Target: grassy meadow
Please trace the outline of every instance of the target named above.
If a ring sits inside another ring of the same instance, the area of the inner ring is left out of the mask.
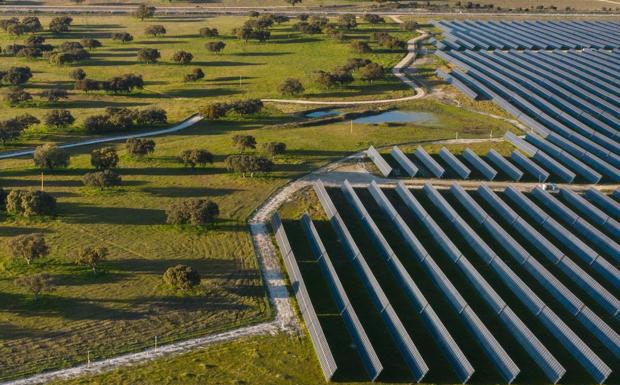
[[[11,107],[3,101],[0,110],[0,120],[27,112],[41,118],[50,110],[61,108],[70,110],[77,120],[73,127],[66,129],[54,129],[40,125],[30,128],[15,145],[38,143],[42,141],[68,141],[85,134],[81,126],[84,118],[101,112],[107,107],[143,108],[149,106],[156,106],[166,109],[171,122],[178,121],[196,112],[199,106],[211,102],[250,98],[283,97],[277,87],[288,77],[298,78],[305,87],[305,93],[299,97],[318,100],[367,99],[404,96],[412,92],[388,71],[385,79],[370,84],[359,79],[345,87],[324,89],[315,84],[315,72],[319,70],[331,70],[353,57],[365,57],[390,68],[399,61],[404,53],[380,48],[371,42],[373,53],[361,54],[353,53],[348,43],[355,40],[369,40],[372,32],[385,31],[404,39],[412,38],[411,34],[400,31],[398,25],[387,19],[385,24],[373,25],[361,23],[357,29],[350,32],[346,42],[337,42],[324,34],[306,35],[293,31],[292,26],[297,20],[273,26],[271,39],[263,44],[253,41],[245,42],[232,36],[232,29],[241,26],[248,17],[232,16],[202,18],[163,16],[142,21],[126,16],[75,16],[70,32],[58,35],[42,32],[47,44],[58,45],[64,41],[78,41],[84,38],[93,38],[102,41],[103,47],[91,51],[92,59],[80,64],[61,66],[52,65],[44,59],[32,59],[0,56],[0,69],[7,69],[12,66],[30,66],[34,77],[24,86],[34,97],[33,101],[23,106]],[[146,87],[126,95],[116,95],[99,91],[85,93],[73,90],[73,81],[68,74],[75,68],[84,68],[88,77],[97,80],[104,80],[126,73],[142,74]],[[43,101],[35,95],[49,88],[63,88],[69,91],[69,99],[53,103]],[[137,61],[136,54],[140,48],[157,48],[161,53],[160,63],[143,65]],[[182,49],[193,54],[193,61],[185,66],[170,61],[173,53]],[[159,23],[168,30],[165,36],[149,37],[144,34],[144,28]],[[206,78],[195,82],[183,82],[183,76],[198,67],[203,69]],[[225,49],[219,54],[208,52],[204,43],[220,40],[226,43]],[[25,35],[17,39],[0,31],[0,47],[26,40]],[[111,33],[128,32],[134,36],[133,42],[123,43],[111,39]],[[199,29],[206,26],[218,29],[220,36],[215,38],[199,37]],[[47,27],[50,17],[41,17],[41,22]],[[283,107],[287,112],[293,108]]]

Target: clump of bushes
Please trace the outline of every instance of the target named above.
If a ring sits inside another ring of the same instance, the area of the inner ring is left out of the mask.
[[[163,279],[164,283],[172,287],[179,289],[185,290],[189,290],[194,287],[200,284],[201,280],[199,272],[191,267],[186,265],[179,264],[173,267],[168,268],[163,275]]]
[[[27,217],[35,216],[54,215],[56,208],[56,199],[49,194],[43,191],[33,191],[13,190],[7,195],[6,202],[6,209],[9,214],[15,215],[19,215]]]
[[[91,152],[91,165],[98,170],[114,169],[117,166],[119,161],[119,157],[115,148],[111,147],[103,147],[105,148],[96,149]]]
[[[167,223],[179,225],[187,224],[199,226],[203,226],[213,222],[219,214],[219,207],[215,202],[204,199],[187,199],[173,202],[166,211],[167,219]]]
[[[201,68],[194,68],[191,73],[185,75],[184,77],[184,81],[186,82],[190,82],[199,80],[205,77],[205,75]]]
[[[145,156],[154,152],[155,148],[155,142],[150,139],[135,138],[131,138],[126,141],[125,146],[127,151],[131,156],[140,158]]]
[[[178,158],[179,162],[183,163],[185,167],[189,166],[193,169],[198,165],[204,166],[208,163],[212,164],[214,159],[213,154],[207,150],[201,149],[192,149],[190,150],[185,150],[180,154]]]
[[[143,110],[131,110],[127,108],[107,108],[104,114],[91,116],[85,119],[84,124],[85,129],[91,133],[98,133],[118,131],[125,131],[138,126],[153,126],[167,124],[167,115],[166,111],[160,108],[151,107]]]
[[[84,175],[82,180],[84,185],[91,187],[95,187],[101,189],[120,185],[122,180],[120,175],[116,172],[110,169],[106,169],[102,171],[96,171],[87,173]]]
[[[229,155],[225,160],[225,165],[228,171],[238,173],[245,177],[248,173],[252,178],[256,172],[268,172],[272,170],[273,166],[273,162],[265,157],[246,154],[235,154],[233,155]]]
[[[260,99],[248,99],[244,100],[241,100],[228,103],[218,102],[208,104],[200,109],[200,113],[208,119],[218,119],[224,116],[230,112],[234,112],[240,115],[248,115],[255,114],[261,111],[264,105]]]
[[[106,81],[99,81],[86,78],[86,75],[81,73],[74,73],[79,78],[75,78],[74,89],[86,92],[90,91],[101,90],[114,93],[129,93],[135,89],[142,89],[144,85],[142,75],[132,74],[126,74],[114,77]]]
[[[261,148],[264,152],[273,157],[285,153],[286,149],[286,144],[282,142],[278,142],[272,141],[273,142],[262,143]]]
[[[6,120],[0,121],[0,142],[4,145],[8,142],[13,140],[19,137],[24,130],[31,126],[35,124],[39,124],[40,122],[37,118],[29,114],[25,114]]]
[[[42,233],[31,233],[17,236],[11,239],[8,244],[10,251],[14,259],[23,259],[29,265],[35,260],[47,256],[49,252],[49,249],[45,241],[45,239]]]
[[[58,168],[64,168],[68,167],[70,160],[70,154],[65,150],[53,144],[44,144],[36,147],[33,156],[33,161],[36,167],[42,169],[48,169],[50,170]]]

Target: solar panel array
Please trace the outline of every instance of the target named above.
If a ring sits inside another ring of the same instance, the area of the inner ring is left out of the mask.
[[[574,32],[566,32],[587,25],[576,22],[522,22],[462,22],[439,22],[444,28],[448,28],[446,50],[437,50],[436,55],[452,64],[452,71],[441,76],[457,79],[469,87],[477,90],[533,131],[518,144],[520,148],[527,146],[539,167],[570,184],[578,175],[590,183],[596,183],[603,179],[610,182],[620,182],[620,50],[599,50],[596,44],[588,45]],[[562,33],[549,33],[557,29],[564,25],[567,42],[573,42],[574,46],[560,44]],[[540,28],[548,32],[540,36],[547,44],[537,43],[535,33]],[[530,45],[519,42],[525,35],[534,37]],[[504,26],[512,33],[497,35]],[[525,159],[516,155],[514,159],[527,166]],[[528,167],[542,178],[545,174]],[[517,30],[521,28],[530,28],[529,33]],[[588,24],[588,28],[597,28],[598,24]],[[566,51],[557,48],[580,48]],[[493,30],[496,37],[488,36]],[[534,51],[536,47],[546,50]],[[596,37],[597,42],[605,41]]]
[[[613,21],[600,21],[594,22],[584,21],[494,21],[454,20],[433,22],[435,25],[443,30],[444,38],[441,42],[441,49],[452,49],[456,50],[469,49],[482,49],[487,50],[500,49],[581,49],[585,48],[604,49],[615,49],[620,48],[620,23]]]
[[[392,168],[385,160],[377,150],[371,145],[366,152],[367,156],[372,160],[384,177],[389,177],[392,173]]]
[[[335,303],[355,344],[363,364],[371,380],[374,382],[383,370],[383,366],[378,357],[356,313],[351,304],[321,239],[309,215],[305,213],[301,221],[307,238],[315,255],[330,289]]]
[[[376,182],[365,187],[380,211],[371,214],[364,197],[347,181],[341,187],[342,196],[355,214],[347,221],[357,221],[365,231],[377,255],[391,272],[392,279],[406,295],[413,314],[424,322],[426,330],[406,330],[382,288],[386,275],[379,282],[354,238],[362,235],[350,232],[321,181],[313,187],[347,259],[353,266],[417,382],[429,371],[425,361],[434,359],[427,351],[418,351],[407,333],[430,333],[460,381],[465,382],[471,378],[481,357],[470,357],[458,346],[462,336],[453,333],[421,289],[432,290],[417,283],[420,277],[411,273],[403,263],[405,256],[394,248],[385,232],[394,231],[431,281],[433,288],[446,300],[450,307],[506,382],[511,383],[520,372],[530,370],[527,366],[520,368],[495,335],[499,327],[513,336],[513,341],[519,344],[550,382],[560,381],[568,371],[574,370],[553,344],[563,345],[563,354],[570,354],[577,365],[597,383],[605,382],[620,359],[620,337],[617,331],[620,318],[620,302],[611,291],[617,291],[620,275],[605,258],[614,258],[618,243],[609,234],[617,230],[617,221],[602,207],[618,201],[595,190],[580,194],[563,187],[557,195],[535,188],[527,195],[511,187],[498,194],[483,184],[475,191],[466,191],[456,183],[444,194],[427,183],[420,192],[426,200],[418,200],[402,181],[395,187],[395,198],[389,198]],[[302,225],[335,301],[370,377],[373,381],[383,368],[350,302],[310,217],[306,214],[302,219]],[[468,303],[468,298],[486,305],[484,322]],[[421,229],[403,217],[403,208],[422,226],[425,238],[419,238]],[[517,302],[529,313],[528,318],[513,310]],[[509,298],[495,287],[499,282],[511,294]],[[437,248],[432,255],[426,250],[425,243]],[[456,286],[453,282],[457,274],[465,279]],[[375,221],[378,215],[386,219],[384,224]],[[429,214],[427,206],[440,215]],[[554,243],[570,251],[568,255]],[[554,217],[567,224],[565,229]],[[519,215],[508,203],[519,208]],[[394,199],[400,200],[398,209]],[[548,334],[540,334],[542,327]],[[486,325],[493,322],[492,330]],[[606,362],[613,356],[616,361]]]
[[[324,376],[329,382],[338,368],[322,328],[307,290],[305,284],[283,226],[279,214],[276,213],[272,216],[271,221],[277,243],[282,254],[284,263],[286,267],[293,292],[295,294],[300,311],[307,327]]]
[[[408,365],[415,379],[419,382],[428,372],[428,367],[418,350],[386,296],[346,226],[332,202],[322,182],[318,181],[314,185],[314,189],[325,212],[340,241],[344,246],[346,253],[362,280],[377,310],[380,314],[400,351],[403,358]]]
[[[464,355],[445,326],[441,321],[412,278],[388,243],[375,223],[366,210],[363,204],[348,181],[345,181],[342,187],[345,196],[349,202],[371,238],[378,246],[382,253],[386,262],[402,288],[414,305],[417,313],[422,315],[425,322],[442,347],[449,360],[452,364],[461,382],[465,383],[472,376],[474,369]]]

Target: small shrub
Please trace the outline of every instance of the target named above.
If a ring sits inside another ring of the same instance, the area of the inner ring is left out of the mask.
[[[170,205],[166,211],[167,217],[167,223],[172,224],[189,224],[199,226],[203,226],[213,222],[219,214],[219,208],[217,204],[209,200],[203,199],[188,199],[184,200],[177,200]]]
[[[238,155],[230,155],[225,160],[225,164],[228,171],[238,173],[245,177],[249,173],[252,178],[256,172],[268,172],[272,170],[273,166],[273,162],[267,158],[250,155],[240,154]]]
[[[16,215],[22,215],[26,217],[48,215],[53,215],[56,209],[56,199],[49,194],[43,191],[34,191],[12,190],[7,196],[6,205],[6,209],[9,214]]]
[[[97,274],[97,267],[101,262],[105,260],[109,253],[107,248],[103,247],[95,247],[87,246],[78,250],[75,259],[75,263],[79,265],[84,265],[90,267],[92,270],[93,274]]]
[[[186,82],[190,82],[199,80],[205,77],[205,75],[201,68],[196,68],[192,70],[192,73],[184,75],[184,81]]]
[[[9,241],[9,249],[14,259],[24,259],[29,266],[34,260],[47,256],[49,252],[49,249],[45,241],[45,239],[42,233],[34,233],[30,234],[27,234],[16,236]]]
[[[174,53],[172,57],[172,61],[173,61],[180,64],[188,64],[193,60],[193,56],[190,52],[184,51],[181,50]]]
[[[148,64],[152,64],[157,62],[160,59],[161,55],[159,51],[159,50],[152,48],[143,48],[138,51],[137,55],[138,61]]]
[[[122,180],[119,174],[115,171],[108,169],[104,169],[106,170],[86,173],[83,177],[83,184],[90,187],[95,187],[101,189],[120,185]]]
[[[277,155],[283,154],[286,150],[286,144],[281,142],[266,142],[268,143],[263,143],[261,147],[264,152],[273,157]]]
[[[115,148],[111,147],[105,147],[100,149],[96,149],[91,152],[91,165],[99,170],[111,169],[117,167],[119,161],[119,157]]]
[[[66,150],[62,149],[55,145],[51,144],[45,144],[35,148],[33,159],[35,166],[41,169],[51,169],[68,167],[70,160],[70,155]]]
[[[125,146],[127,151],[131,156],[136,157],[142,157],[146,155],[154,152],[155,148],[155,143],[153,140],[149,139],[135,138],[131,138],[126,141]]]
[[[33,296],[33,300],[36,301],[41,293],[53,290],[54,285],[52,280],[49,274],[45,273],[38,274],[25,276],[20,277],[15,280],[15,285],[32,294]]]
[[[179,162],[183,163],[185,167],[189,166],[193,169],[198,165],[204,166],[208,163],[212,164],[214,159],[213,154],[207,150],[197,149],[193,149],[191,150],[186,150],[181,153],[178,158]]]
[[[65,127],[69,126],[74,123],[75,119],[72,115],[68,110],[52,110],[45,115],[44,120],[45,124],[49,126],[58,128]]]
[[[180,264],[173,267],[168,268],[163,275],[163,279],[164,283],[170,286],[175,288],[184,290],[188,290],[200,284],[201,280],[200,274],[196,270],[189,266]]]

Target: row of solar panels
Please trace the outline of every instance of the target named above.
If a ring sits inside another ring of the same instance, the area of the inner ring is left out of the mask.
[[[577,105],[578,100],[585,101],[581,96],[576,96],[567,103],[568,95],[575,95],[571,89],[565,85],[570,82],[555,82],[556,88],[551,90],[555,96],[561,94],[558,90],[562,84],[563,93],[562,97],[543,99],[529,88],[525,89],[518,77],[508,78],[484,63],[487,58],[479,59],[489,54],[453,53],[437,52],[439,56],[454,63],[468,72],[463,72],[455,68],[450,75],[477,89],[534,131],[547,142],[547,151],[552,146],[556,159],[576,172],[578,167],[581,173],[593,184],[600,174],[615,182],[620,180],[620,158],[618,154],[620,143],[616,140],[620,127],[618,116],[620,112],[620,99],[608,104],[609,108],[589,98],[592,107],[584,107],[583,103]],[[552,67],[543,70],[552,77]],[[528,78],[530,85],[541,79]],[[511,53],[509,57],[521,57],[525,56]],[[594,112],[594,102],[599,106],[598,112]],[[565,109],[559,110],[560,103],[565,103]],[[546,111],[556,111],[554,118]],[[507,54],[494,54],[493,56],[501,57]],[[594,125],[593,121],[599,121],[599,126]],[[502,71],[512,71],[505,68],[507,64]],[[548,88],[554,88],[550,82]]]
[[[493,21],[455,20],[453,21],[438,21],[432,23],[443,30],[444,38],[438,46],[441,50],[478,49],[565,49],[571,48],[578,49],[588,48],[603,49],[612,49],[620,47],[620,26],[612,23],[584,21]]]
[[[546,127],[543,131],[547,133],[551,130],[567,136],[573,135],[580,140],[582,146],[609,161],[613,165],[619,168],[620,162],[620,145],[617,140],[620,135],[616,124],[610,125],[582,110],[578,106],[558,95],[546,90],[541,86],[516,73],[509,65],[493,59],[502,55],[466,51],[466,52],[437,53],[459,63],[468,73],[488,87],[494,88],[501,93],[508,99],[518,104],[520,108],[530,112],[536,116]],[[615,92],[606,91],[599,87],[600,81],[589,75],[584,75],[584,79],[578,83],[597,84],[591,89],[600,89],[599,95],[608,100],[612,107],[610,113],[615,117],[619,112],[620,87],[614,86]],[[545,55],[524,53],[519,56],[529,59],[534,66]],[[563,64],[552,58],[549,62],[553,69],[562,68]],[[568,78],[577,76],[571,74]]]
[[[545,182],[553,175],[562,181],[568,183],[573,183],[578,176],[589,183],[598,183],[604,176],[571,155],[537,135],[533,134],[526,135],[525,140],[509,132],[504,137],[527,156],[516,150],[510,156],[511,163],[495,150],[491,149],[486,156],[486,160],[467,147],[461,155],[465,162],[461,160],[444,147],[439,150],[439,157],[449,168],[454,175],[462,179],[470,179],[473,170],[477,171],[485,180],[495,180],[500,170],[513,181],[520,181],[526,173],[539,182]],[[418,147],[414,154],[417,162],[425,168],[432,177],[441,178],[446,176],[446,169],[422,148]],[[414,177],[419,174],[419,167],[395,145],[389,153],[401,169],[408,177]],[[384,177],[391,177],[398,174],[372,145],[367,152],[369,156]]]
[[[435,207],[452,223],[479,257],[494,270],[515,295],[584,368],[598,382],[604,382],[612,371],[528,286],[495,253],[456,212],[437,190],[427,183],[423,190]],[[429,231],[434,240],[459,268],[504,324],[545,373],[550,381],[558,382],[565,372],[564,368],[510,308],[442,230],[401,181],[396,190],[399,196]],[[508,255],[521,265],[590,332],[617,357],[620,357],[620,338],[616,332],[582,302],[514,239],[457,184],[449,190],[465,209],[507,251]],[[367,188],[384,213],[395,226],[402,238],[479,342],[507,382],[511,382],[520,371],[441,270],[375,182]],[[346,181],[342,190],[372,240],[383,255],[386,262],[437,340],[461,381],[465,382],[473,373],[473,368],[430,305],[425,299],[369,214],[351,185]],[[479,195],[500,215],[509,219],[510,226],[520,233],[573,280],[617,319],[620,306],[618,300],[513,211],[491,190],[483,185],[478,190]],[[366,264],[365,259],[339,215],[321,181],[315,185],[315,190],[332,225],[353,264]],[[618,223],[588,201],[570,190],[562,189],[560,194],[580,211],[586,212],[588,216],[618,232]],[[563,218],[572,226],[585,226],[580,218],[548,193],[538,189],[531,193],[546,206],[552,204],[552,212],[561,206]],[[354,313],[334,270],[331,266],[329,283],[339,308]],[[302,222],[318,259],[330,260],[308,216],[304,216]],[[541,215],[541,210],[519,191],[508,187],[505,192],[509,199],[523,207],[528,215]],[[403,349],[403,339],[410,343],[410,348],[417,352],[402,324],[395,334],[389,320],[383,317],[406,361],[411,350]],[[372,298],[382,291],[372,272],[356,267]],[[604,207],[618,205],[616,201],[591,189],[585,196]],[[426,365],[418,352],[411,368],[418,381],[427,373],[418,371]],[[373,381],[378,374],[362,351],[365,345],[355,343]],[[566,241],[565,229],[548,219],[556,229],[548,230],[557,240]],[[347,321],[351,335],[364,334],[360,323]],[[616,270],[607,276],[612,285],[617,287],[620,276]],[[383,293],[378,311],[382,312],[390,303]],[[616,252],[617,244],[608,239],[608,255]],[[571,247],[589,247],[580,241],[572,240]],[[366,336],[366,350],[374,351]],[[375,362],[381,367],[375,354]],[[605,260],[600,256],[595,259]]]

